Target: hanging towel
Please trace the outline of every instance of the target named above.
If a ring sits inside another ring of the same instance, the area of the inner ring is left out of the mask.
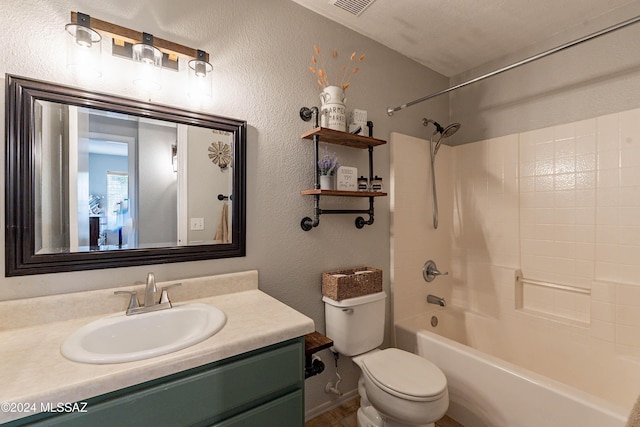
[[[228,204],[225,200],[222,207],[221,216],[217,230],[215,235],[214,240],[220,243],[231,243],[231,240],[229,232],[228,217]]]
[[[639,397],[634,406],[632,410],[629,418],[627,422],[626,427],[640,427],[640,397]]]

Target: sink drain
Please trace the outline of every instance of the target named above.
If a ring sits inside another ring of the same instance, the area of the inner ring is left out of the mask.
[[[432,315],[430,322],[432,327],[436,327],[438,324],[438,318],[434,315],[433,317]]]

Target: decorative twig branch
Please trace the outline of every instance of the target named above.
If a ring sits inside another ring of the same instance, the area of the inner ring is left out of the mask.
[[[349,64],[343,65],[340,69],[339,64],[336,64],[335,75],[340,75],[338,70],[342,70],[342,79],[338,81],[335,81],[335,84],[331,84],[323,58],[317,45],[313,45],[315,55],[312,55],[312,66],[309,67],[310,71],[317,76],[317,82],[322,88],[333,85],[342,87],[345,91],[350,85],[351,78],[360,70],[358,66],[351,67],[351,62],[361,62],[365,59],[365,54],[357,56],[356,51],[352,53],[349,60]],[[332,56],[336,61],[339,55],[337,50],[333,50]]]

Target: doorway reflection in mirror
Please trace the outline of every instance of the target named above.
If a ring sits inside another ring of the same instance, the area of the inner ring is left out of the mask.
[[[230,194],[233,189],[233,134],[228,132],[82,107],[58,104],[47,101],[38,101],[43,115],[39,152],[42,158],[37,174],[41,191],[37,233],[41,238],[36,254],[67,252],[99,251],[193,245],[231,243],[231,208],[221,205],[215,196],[219,193]],[[48,221],[50,212],[59,212],[56,221]],[[59,141],[60,148],[52,149],[52,141]],[[53,187],[49,182],[59,183]]]

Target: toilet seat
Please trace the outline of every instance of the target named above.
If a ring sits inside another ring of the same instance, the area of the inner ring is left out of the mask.
[[[361,364],[362,370],[375,385],[386,392],[402,399],[421,402],[433,401],[442,398],[447,391],[447,381],[443,373],[431,362],[417,355],[395,348],[389,348],[374,353],[362,359]]]

